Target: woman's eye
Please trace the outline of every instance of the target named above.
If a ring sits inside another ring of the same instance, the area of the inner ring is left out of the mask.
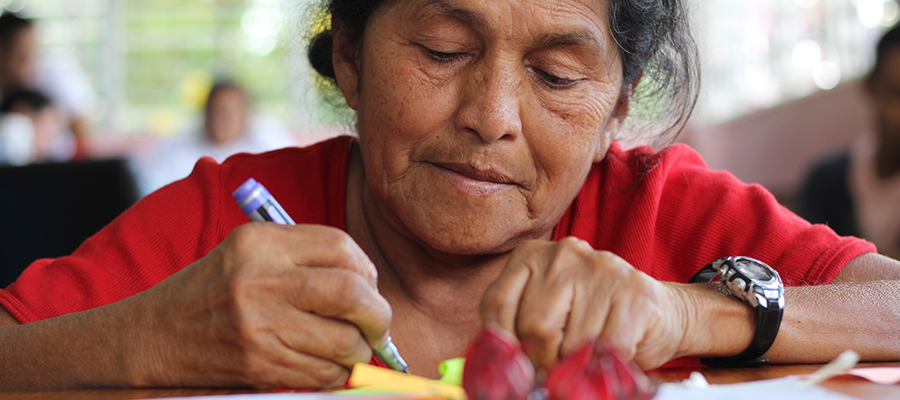
[[[442,52],[430,49],[426,47],[422,46],[423,50],[429,58],[439,63],[448,63],[456,61],[464,57],[466,53],[456,53]]]
[[[579,82],[576,80],[572,80],[559,77],[539,69],[533,69],[543,81],[550,87],[556,89],[563,89],[572,87]]]

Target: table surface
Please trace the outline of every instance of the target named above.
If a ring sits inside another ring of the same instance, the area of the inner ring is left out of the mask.
[[[805,375],[810,374],[823,366],[815,363],[814,365],[769,365],[752,368],[708,368],[701,371],[710,383],[717,384],[743,382],[777,378],[794,375]],[[840,376],[824,382],[819,385],[829,389],[861,399],[900,399],[900,384],[890,385],[877,384],[856,376]],[[691,372],[698,368],[665,368],[652,373],[665,381],[678,381],[687,379]],[[856,367],[900,367],[900,362],[890,363],[861,363]]]
[[[205,389],[138,389],[120,390],[94,390],[24,393],[0,393],[0,400],[17,399],[42,399],[46,398],[67,399],[92,399],[103,400],[152,398],[253,393],[251,390]],[[768,365],[759,367],[726,369],[712,368],[703,369],[702,373],[710,383],[732,383],[777,378],[792,375],[802,375],[812,373],[822,365]],[[892,385],[882,385],[873,383],[861,378],[846,376],[831,379],[821,384],[823,387],[861,399],[900,399],[900,384]],[[679,381],[687,378],[696,368],[665,368],[653,372],[652,375],[664,381]],[[874,367],[883,366],[900,367],[900,363],[865,363],[858,367]]]

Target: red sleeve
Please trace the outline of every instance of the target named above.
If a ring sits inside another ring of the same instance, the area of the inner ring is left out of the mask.
[[[212,159],[201,159],[189,177],[165,187],[141,200],[80,246],[72,255],[55,259],[38,260],[27,268],[15,283],[0,292],[0,304],[21,323],[26,323],[93,308],[118,301],[147,289],[204,255],[222,240],[229,231],[220,225],[221,205],[220,168]]]
[[[710,170],[695,151],[686,146],[677,145],[657,154],[646,148],[623,152],[615,145],[604,161],[595,165],[578,197],[561,223],[556,238],[566,234],[581,237],[599,249],[609,250],[624,258],[637,268],[660,280],[686,282],[696,271],[717,258],[740,255],[757,258],[777,269],[786,285],[830,283],[844,265],[859,254],[876,251],[874,245],[858,238],[840,237],[825,225],[812,225],[778,204],[774,197],[759,185],[743,183],[727,172]]]
[[[83,244],[71,256],[37,261],[28,267],[18,280],[0,293],[0,305],[10,312],[20,323],[26,323],[110,304],[150,288],[174,273],[204,256],[227,237],[234,228],[249,221],[236,204],[230,193],[249,177],[254,177],[266,186],[298,224],[323,224],[343,229],[345,221],[345,194],[348,156],[354,139],[341,136],[306,148],[289,148],[261,154],[239,154],[231,157],[221,165],[208,158],[200,159],[189,177],[164,187],[144,198]]]
[[[667,262],[675,266],[679,260],[696,258],[695,266],[726,256],[746,255],[759,259],[777,270],[787,286],[830,283],[847,262],[860,254],[877,251],[873,244],[857,238],[839,236],[825,225],[813,225],[779,204],[771,194],[758,184],[744,184],[727,172],[709,170],[696,152],[685,146],[675,146],[665,157],[670,164],[661,195],[671,201],[660,202],[658,225],[661,229],[657,244],[660,255],[669,255]]]

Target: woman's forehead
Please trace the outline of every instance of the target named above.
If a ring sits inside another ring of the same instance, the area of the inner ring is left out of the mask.
[[[602,47],[609,34],[606,2],[601,0],[467,0],[411,0],[402,2],[404,11],[408,12],[413,22],[424,22],[438,18],[449,18],[459,21],[476,30],[486,33],[495,33],[505,27],[514,26],[517,31],[527,33],[534,36],[534,40],[548,44],[569,44]]]

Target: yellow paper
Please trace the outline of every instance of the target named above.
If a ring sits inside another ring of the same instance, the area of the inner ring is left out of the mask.
[[[462,387],[444,383],[387,369],[361,363],[357,363],[354,367],[349,380],[349,386],[353,388],[368,388],[376,390],[383,390],[395,393],[411,393],[454,400],[466,400],[466,396]]]
[[[462,385],[462,379],[465,361],[465,358],[460,357],[443,361],[439,364],[439,371],[442,375],[441,379],[437,380],[440,382],[460,386]]]

